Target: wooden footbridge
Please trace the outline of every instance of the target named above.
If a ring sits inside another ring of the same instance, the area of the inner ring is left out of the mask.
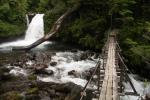
[[[126,95],[138,95],[135,88],[134,87],[130,79],[130,78],[127,73],[128,71],[128,70],[123,60],[123,59],[120,54],[121,52],[121,50],[117,41],[116,35],[118,31],[114,30],[110,32],[109,33],[108,38],[102,50],[102,53],[100,59],[103,59],[102,63],[99,59],[99,61],[95,68],[95,70],[91,76],[91,77],[83,89],[82,93],[80,100],[84,99],[84,96],[86,96],[86,89],[88,85],[92,79],[95,74],[97,74],[98,77],[97,84],[98,87],[96,96],[92,99],[95,100],[120,100],[120,97]],[[126,92],[124,91],[124,87],[123,82],[128,82],[131,86],[133,90],[133,92]]]

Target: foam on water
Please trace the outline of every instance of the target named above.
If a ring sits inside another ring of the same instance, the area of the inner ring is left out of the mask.
[[[57,66],[53,67],[54,66],[50,66],[46,69],[49,70],[53,70],[54,72],[54,76],[44,77],[39,77],[39,81],[40,80],[47,82],[62,82],[60,83],[72,82],[79,85],[84,86],[86,84],[87,80],[83,79],[82,75],[85,71],[90,69],[91,68],[95,67],[96,63],[96,61],[85,60],[77,61],[74,59],[77,58],[80,54],[81,52],[78,51],[76,54],[69,52],[60,52],[56,53],[56,55],[52,57],[52,61],[57,62]],[[73,75],[68,75],[68,71],[69,72],[73,70],[75,70],[77,75],[76,77],[72,76]]]
[[[15,66],[13,66],[13,69],[8,73],[13,74],[17,76],[22,75],[27,76],[27,72],[23,69],[19,67]]]

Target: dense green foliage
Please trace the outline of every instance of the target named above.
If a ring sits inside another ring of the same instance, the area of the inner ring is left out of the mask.
[[[149,68],[150,64],[149,65],[150,59],[150,19],[150,0],[0,0],[0,37],[10,36],[19,34],[25,31],[25,13],[45,13],[45,28],[46,34],[50,29],[50,28],[55,21],[68,9],[74,6],[74,5],[81,4],[81,7],[70,16],[66,20],[63,26],[61,31],[56,36],[59,40],[72,43],[79,44],[83,47],[92,49],[101,50],[106,37],[106,31],[110,28],[116,28],[120,30],[118,35],[121,47],[123,50],[123,54],[128,60],[128,65],[132,68],[140,70],[142,67]]]
[[[24,32],[25,28],[25,16],[24,18],[26,11],[26,9],[27,5],[26,0],[0,0],[0,13],[1,11],[0,18],[0,37],[6,37],[10,36],[17,35]]]

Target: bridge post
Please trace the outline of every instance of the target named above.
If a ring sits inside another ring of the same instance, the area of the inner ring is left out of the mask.
[[[98,75],[97,73],[98,78],[98,86],[97,91],[100,92],[100,71],[101,61],[99,65],[98,66],[98,70],[97,68],[98,72],[97,71]]]

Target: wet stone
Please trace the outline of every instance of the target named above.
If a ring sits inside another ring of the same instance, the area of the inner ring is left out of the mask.
[[[53,89],[49,89],[48,92],[49,93],[51,97],[55,97],[55,90]]]
[[[147,96],[146,97],[145,96],[146,100],[150,100],[150,93],[145,95]]]
[[[43,69],[41,70],[37,70],[36,69],[35,74],[40,74],[49,75],[53,75],[55,73],[51,70],[47,70]]]
[[[72,49],[71,52],[77,52],[79,50],[75,49]]]
[[[69,70],[68,75],[72,75],[76,77],[79,77],[79,73],[76,72],[78,71],[73,70],[71,71],[70,72]]]
[[[75,70],[71,70],[73,71],[68,72],[68,75],[73,75],[77,72]]]
[[[0,80],[4,81],[7,80],[11,79],[12,77],[13,76],[8,73],[3,73],[1,76]]]
[[[34,65],[35,70],[39,71],[37,70],[42,70],[46,68],[47,68],[49,67],[45,64],[34,64]]]
[[[51,67],[52,66],[56,66],[57,64],[57,62],[50,62]]]
[[[94,52],[86,51],[80,55],[80,59],[83,60],[85,60],[93,56],[94,54]]]
[[[41,99],[42,100],[52,100],[50,97],[46,96]]]

